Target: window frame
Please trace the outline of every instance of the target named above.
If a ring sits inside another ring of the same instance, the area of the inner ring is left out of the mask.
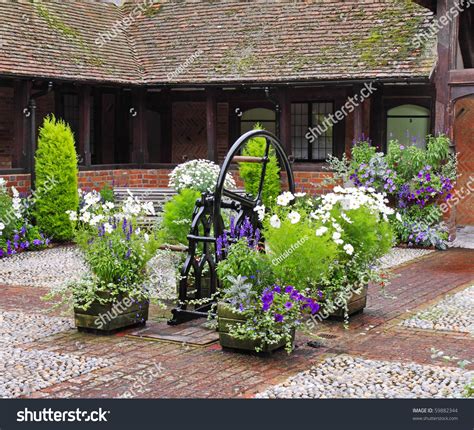
[[[329,103],[332,104],[332,114],[334,114],[336,107],[336,100],[319,100],[291,100],[290,105],[290,109],[292,104],[306,104],[308,108],[307,112],[308,118],[308,126],[307,130],[305,134],[309,131],[309,129],[314,127],[312,120],[313,118],[313,114],[312,105],[317,103],[318,104],[325,104]],[[311,144],[307,138],[308,142],[308,158],[295,158],[295,162],[319,163],[326,162],[327,159],[316,159],[312,157],[313,152],[313,148],[314,140]],[[331,152],[333,156],[335,153],[335,126],[337,123],[333,125],[333,130],[331,146]],[[291,134],[291,149],[293,154],[293,137]]]

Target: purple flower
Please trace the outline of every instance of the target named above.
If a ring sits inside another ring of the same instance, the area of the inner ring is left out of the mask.
[[[131,255],[131,251],[130,247],[127,251],[126,256],[125,254],[125,259],[129,259]]]
[[[286,287],[285,288],[285,293],[288,293],[289,294],[293,292],[294,288],[294,287],[290,285]]]
[[[293,303],[289,301],[287,302],[286,302],[284,306],[285,306],[286,309],[291,309],[293,307]]]
[[[276,322],[283,322],[283,315],[279,314],[275,314],[274,318]]]
[[[274,292],[280,294],[281,292],[281,287],[277,285],[275,285],[273,289]]]

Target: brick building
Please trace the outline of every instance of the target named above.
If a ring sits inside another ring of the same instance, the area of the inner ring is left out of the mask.
[[[447,130],[461,154],[462,183],[473,171],[472,140],[474,77],[472,35],[472,9],[464,5],[462,11],[432,37],[427,37],[436,15],[443,16],[454,1],[398,0],[255,2],[167,2],[154,4],[151,0],[126,1],[121,7],[110,1],[19,1],[0,2],[0,174],[23,190],[29,189],[36,132],[44,116],[51,112],[65,119],[74,130],[80,161],[81,186],[99,187],[105,184],[165,188],[168,173],[177,163],[194,158],[207,158],[220,162],[233,141],[257,121],[277,134],[292,158],[298,188],[318,192],[323,190],[324,161],[329,154],[342,155],[354,140],[366,134],[383,150],[391,136],[423,142],[423,135]],[[474,224],[474,198],[468,195],[458,206],[458,224]],[[332,114],[335,121],[314,139],[308,139],[307,131]],[[368,87],[373,93],[361,102]]]

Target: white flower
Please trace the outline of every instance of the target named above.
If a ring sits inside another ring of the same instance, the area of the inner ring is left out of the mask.
[[[72,221],[77,221],[78,218],[77,215],[76,211],[74,211],[70,210],[65,212],[69,215],[69,219]]]
[[[354,251],[354,249],[352,245],[350,244],[345,244],[343,248],[345,252],[349,255],[352,255]]]
[[[341,212],[341,216],[347,223],[351,224],[354,222],[343,212]]]
[[[265,214],[265,205],[259,205],[254,208],[254,211],[257,212],[259,221],[263,221]]]
[[[295,199],[295,196],[290,192],[284,192],[278,196],[277,199],[277,204],[281,206],[287,206],[291,201]]]
[[[81,215],[80,220],[81,221],[82,221],[86,223],[90,223],[89,222],[91,219],[91,214],[89,212],[85,212]]]
[[[334,232],[332,236],[332,239],[335,241],[340,239],[341,237],[341,233],[339,232]]]
[[[104,227],[105,232],[109,234],[113,232],[113,226],[111,225],[112,224],[106,223],[105,222]]]
[[[316,230],[316,236],[321,236],[325,234],[328,230],[328,228],[324,226],[321,227]]]
[[[345,242],[341,239],[337,239],[339,240],[334,240],[335,243],[339,245],[341,245]]]
[[[144,203],[142,206],[143,211],[148,215],[155,215],[155,209],[152,201],[151,201]]]
[[[145,242],[148,242],[149,240],[149,235],[146,233],[144,233],[144,238]]]
[[[402,217],[400,213],[398,211],[395,216],[398,221],[401,222],[402,222]]]
[[[5,226],[5,224],[1,222],[0,223],[0,231],[3,230],[4,230]]]
[[[104,206],[107,210],[111,210],[115,207],[114,203],[110,202],[106,202],[105,201]]]
[[[89,223],[92,226],[94,226],[100,223],[104,218],[104,216],[100,214],[96,215],[91,216]]]
[[[293,195],[297,198],[300,198],[306,196],[306,193],[304,192],[298,192]]]
[[[270,225],[274,228],[280,228],[281,224],[281,222],[277,215],[273,215],[270,219]]]
[[[294,211],[293,211],[288,214],[288,218],[292,224],[295,224],[299,222],[301,218],[301,216],[298,212]]]

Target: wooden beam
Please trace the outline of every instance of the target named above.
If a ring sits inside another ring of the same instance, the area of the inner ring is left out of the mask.
[[[363,108],[362,104],[359,103],[356,107],[355,105],[354,114],[353,132],[355,141],[357,141],[361,139],[363,134],[363,127],[364,121],[363,112]],[[358,94],[360,91],[360,89],[355,87],[353,93],[354,94]]]
[[[278,96],[280,109],[279,114],[280,127],[279,128],[280,140],[288,156],[292,154],[291,129],[291,105],[287,87],[279,90]]]
[[[28,126],[29,122],[24,113],[24,109],[28,107],[28,103],[31,90],[31,81],[16,80],[14,83],[14,122],[13,126],[14,130],[14,135],[12,153],[12,168],[19,168],[26,167],[27,144],[28,132]]]
[[[90,86],[81,86],[79,92],[79,133],[78,150],[84,166],[91,166],[91,149],[90,145],[91,139],[91,90]]]
[[[215,90],[211,89],[206,90],[207,95],[206,100],[206,119],[207,141],[207,156],[210,161],[218,162],[217,134],[217,106],[216,95]]]
[[[133,89],[132,96],[132,102],[134,111],[131,112],[132,116],[133,139],[132,162],[137,163],[141,165],[148,162],[148,141],[147,136],[146,93],[146,88]]]

